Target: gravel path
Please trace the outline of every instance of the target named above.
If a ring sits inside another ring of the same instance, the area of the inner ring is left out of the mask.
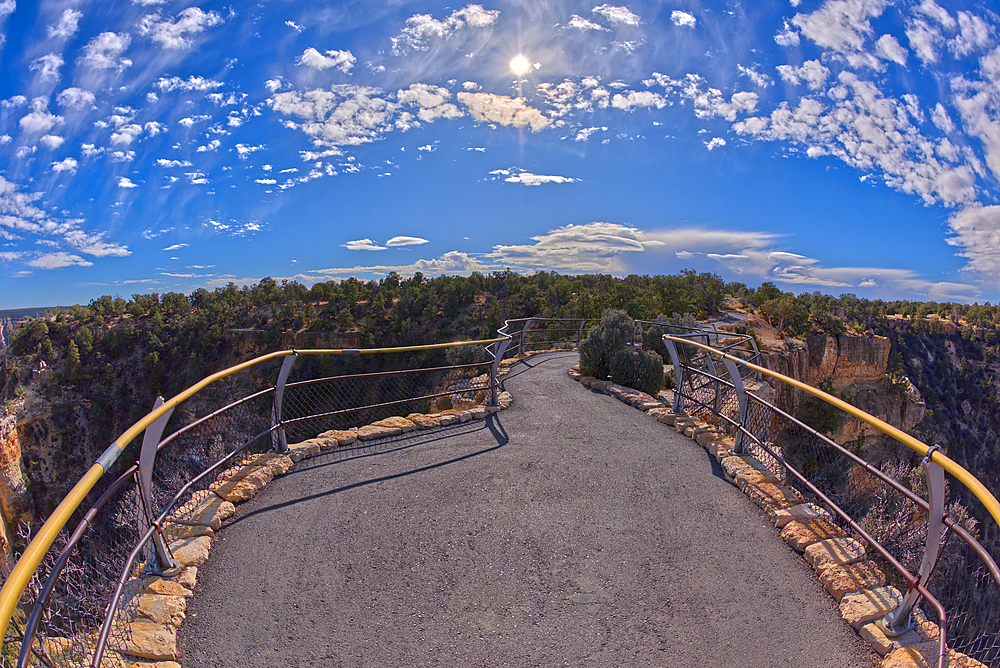
[[[669,428],[610,397],[585,390],[566,375],[576,353],[537,356],[514,368],[504,383],[515,397],[514,406],[486,420],[406,435],[362,448],[331,451],[303,462],[248,503],[220,533],[209,562],[199,570],[199,588],[180,632],[183,667],[554,666],[713,666],[823,668],[873,666],[873,653],[839,617],[834,600],[821,588],[805,562],[784,544],[759,510],[732,485],[705,451]]]

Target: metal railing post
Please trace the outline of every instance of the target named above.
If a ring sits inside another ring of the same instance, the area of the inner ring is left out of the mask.
[[[683,412],[683,398],[681,394],[681,388],[683,380],[683,371],[675,344],[675,342],[664,337],[664,342],[673,363],[675,374],[675,385],[673,405],[671,410],[675,414],[679,414]]]
[[[493,406],[497,405],[498,387],[498,382],[497,377],[499,364],[507,350],[511,339],[508,338],[498,344],[497,351],[490,369],[490,385],[491,389],[489,405]]]
[[[140,535],[144,535],[153,523],[154,511],[152,501],[152,477],[157,448],[167,423],[173,412],[172,408],[146,428],[141,447],[138,465],[138,475],[139,489],[143,510],[138,519],[138,527]],[[181,564],[171,556],[165,544],[161,530],[157,525],[157,530],[151,535],[152,553],[147,553],[147,563],[152,563],[155,558],[158,567],[155,574],[170,576],[180,572]],[[164,402],[163,397],[157,397],[154,403],[153,410],[160,408]]]
[[[582,338],[582,333],[585,326],[586,321],[584,318],[581,322],[578,330],[576,344],[578,349]]]
[[[940,447],[935,445],[928,452],[923,460],[928,490],[928,511],[926,544],[916,583],[912,584],[906,596],[901,604],[877,623],[880,629],[889,637],[898,637],[915,627],[916,621],[912,613],[912,608],[921,596],[916,587],[926,585],[936,565],[946,527],[944,523],[945,481],[944,469],[930,459],[932,453]]]
[[[744,453],[743,438],[744,435],[742,429],[746,429],[746,420],[748,403],[746,393],[738,367],[737,363],[724,357],[723,361],[729,374],[735,388],[739,407],[738,425],[738,429],[734,439],[734,452],[739,453]]]
[[[525,353],[525,344],[524,342],[526,333],[535,318],[528,318],[524,325],[520,334],[518,356],[523,356]]]
[[[272,427],[277,426],[276,430],[272,432],[272,446],[274,450],[280,453],[284,453],[288,452],[287,440],[284,428],[282,425],[282,405],[284,389],[293,364],[298,355],[293,350],[293,354],[284,358],[278,377],[275,389],[274,402],[272,410]]]

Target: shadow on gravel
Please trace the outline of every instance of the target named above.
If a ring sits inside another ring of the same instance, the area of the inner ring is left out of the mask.
[[[406,450],[418,446],[488,431],[496,445],[443,461],[394,474],[366,480],[277,504],[270,505],[237,517],[225,525],[231,526],[251,517],[312,500],[327,497],[339,493],[377,483],[400,478],[437,469],[495,451],[507,445],[509,438],[496,414],[490,414],[483,420],[421,432],[411,432],[404,436],[361,443],[356,447],[340,448],[311,458],[307,466],[286,475],[290,476],[307,471],[373,456]]]

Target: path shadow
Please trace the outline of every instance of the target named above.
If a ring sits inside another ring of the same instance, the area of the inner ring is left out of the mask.
[[[280,503],[270,505],[239,516],[225,524],[231,526],[249,518],[302,503],[374,484],[434,470],[496,451],[509,444],[509,437],[497,414],[490,414],[483,420],[456,426],[463,426],[475,425],[475,429],[453,430],[449,433],[440,433],[436,430],[429,430],[422,432],[410,432],[416,436],[406,439],[381,439],[388,444],[402,440],[409,440],[413,442],[382,450],[377,450],[379,442],[375,441],[366,442],[366,449],[376,448],[374,451],[356,454],[352,456],[321,462],[325,455],[338,452],[333,450],[309,459],[316,464],[308,466],[288,474],[302,473],[376,455],[402,451],[421,445],[448,440],[460,436],[488,431],[495,445],[446,460],[393,474],[369,479]]]

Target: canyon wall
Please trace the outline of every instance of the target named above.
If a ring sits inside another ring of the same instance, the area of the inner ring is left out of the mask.
[[[802,341],[785,338],[783,348],[773,347],[762,349],[762,366],[824,390],[906,432],[910,432],[923,418],[925,405],[916,387],[906,377],[892,379],[887,372],[891,343],[887,337],[844,334],[834,336],[813,332]],[[875,428],[842,413],[842,418],[836,431],[830,435],[839,443],[848,443],[879,433]],[[774,382],[776,405],[792,415],[800,415],[808,395],[782,383]]]

